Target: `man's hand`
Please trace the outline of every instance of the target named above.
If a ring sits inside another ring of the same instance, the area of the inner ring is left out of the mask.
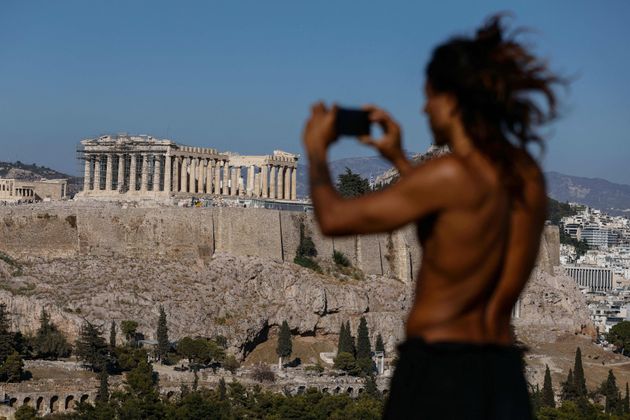
[[[359,138],[362,143],[375,147],[380,153],[384,157],[392,162],[403,176],[411,167],[402,149],[402,135],[400,126],[387,112],[373,105],[365,105],[363,109],[369,112],[370,121],[379,124],[383,130],[384,136],[377,140],[369,136],[362,136]]]
[[[309,154],[325,152],[331,143],[337,140],[337,135],[335,127],[337,110],[336,104],[329,109],[320,101],[311,107],[311,115],[306,124],[303,135],[303,139],[306,150]]]

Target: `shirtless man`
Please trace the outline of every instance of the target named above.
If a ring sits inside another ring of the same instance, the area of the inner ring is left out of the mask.
[[[503,34],[500,18],[494,17],[471,38],[454,38],[436,49],[427,69],[425,110],[437,145],[448,145],[452,153],[414,167],[406,158],[401,148],[401,131],[394,119],[383,110],[367,105],[371,120],[383,127],[384,137],[378,140],[363,137],[362,142],[373,146],[399,170],[400,180],[384,190],[353,199],[344,199],[334,189],[327,164],[327,147],[337,139],[335,131],[336,108],[315,103],[304,131],[304,144],[309,158],[311,194],[316,218],[323,234],[333,236],[391,231],[415,221],[423,251],[416,286],[415,301],[406,323],[406,342],[399,347],[399,357],[384,418],[463,419],[531,419],[527,389],[522,370],[522,354],[514,345],[510,325],[511,311],[533,268],[546,215],[545,182],[540,169],[525,147],[529,142],[540,140],[531,126],[550,120],[554,116],[555,97],[549,85],[558,81],[522,46]],[[549,109],[547,114],[522,95],[538,91],[548,98]]]

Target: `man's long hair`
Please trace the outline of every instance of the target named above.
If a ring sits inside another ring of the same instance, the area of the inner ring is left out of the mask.
[[[529,143],[536,143],[544,149],[543,139],[536,129],[557,117],[557,101],[553,87],[557,84],[564,84],[565,80],[548,71],[546,63],[536,57],[523,45],[515,40],[515,32],[507,34],[502,24],[503,15],[494,15],[476,33],[475,37],[456,37],[437,47],[426,69],[427,80],[434,92],[453,93],[458,101],[461,117],[466,130],[478,149],[499,165],[507,186],[520,197],[522,182],[513,167],[514,147],[526,150]],[[541,106],[546,101],[546,108]]]

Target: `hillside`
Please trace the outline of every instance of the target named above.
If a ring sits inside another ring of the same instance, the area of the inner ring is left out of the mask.
[[[71,196],[80,191],[82,186],[82,178],[69,175],[44,166],[40,166],[34,163],[32,164],[26,164],[20,161],[12,162],[4,162],[0,161],[0,178],[11,178],[23,180],[34,181],[44,179],[68,179],[68,195]]]
[[[630,185],[618,184],[599,178],[590,178],[567,175],[551,171],[546,173],[549,196],[561,202],[574,202],[605,211],[611,214],[623,214],[630,215]]]

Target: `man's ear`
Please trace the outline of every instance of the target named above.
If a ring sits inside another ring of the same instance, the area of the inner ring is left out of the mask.
[[[453,117],[459,117],[461,114],[459,104],[459,102],[454,94],[450,93],[448,93],[447,95],[446,93],[448,107],[450,108],[449,115]]]

